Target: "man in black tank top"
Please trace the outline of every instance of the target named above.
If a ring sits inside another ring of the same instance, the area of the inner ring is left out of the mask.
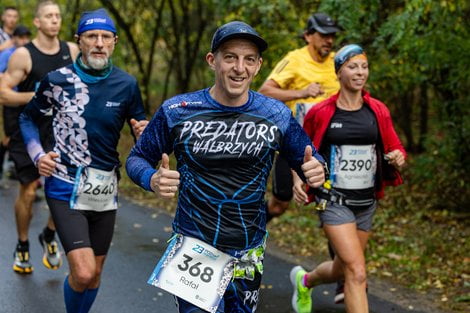
[[[34,24],[37,28],[37,36],[27,45],[16,50],[11,56],[9,66],[0,83],[0,104],[18,108],[16,120],[26,104],[30,101],[33,96],[36,85],[47,73],[72,63],[78,53],[78,48],[76,44],[58,40],[61,23],[60,9],[54,1],[43,1],[38,4],[35,13]],[[32,214],[32,206],[38,186],[39,174],[35,165],[31,160],[26,150],[20,130],[19,125],[12,135],[9,147],[10,153],[14,162],[20,184],[18,197],[15,203],[15,212],[18,236],[18,242],[14,256],[13,270],[18,273],[25,274],[34,271],[29,259],[29,247],[28,232]],[[58,249],[58,245],[55,239],[55,226],[50,216],[47,225],[39,236],[39,240],[44,250],[42,262],[48,269],[58,269],[62,263]],[[41,122],[39,128],[44,147],[51,150],[53,143],[50,117],[45,117]],[[12,89],[18,85],[18,92]]]

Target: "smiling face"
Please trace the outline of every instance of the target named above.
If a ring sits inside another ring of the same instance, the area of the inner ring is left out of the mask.
[[[90,30],[83,33],[78,36],[79,42],[79,47],[82,54],[82,61],[87,65],[96,70],[100,70],[104,68],[108,65],[109,60],[114,50],[115,45],[117,41],[117,36],[112,32],[104,30]]]
[[[367,81],[369,73],[368,61],[365,55],[361,54],[362,55],[357,55],[348,60],[345,64],[343,64],[338,72],[338,78],[342,89],[346,89],[352,91],[361,91],[364,87]]]
[[[259,71],[262,63],[262,59],[259,54],[257,46],[249,40],[241,39],[232,39],[222,44],[215,53],[209,52],[206,57],[208,64],[215,73],[215,84],[211,92],[216,101],[224,105],[231,106],[240,106],[246,103],[248,99],[248,92],[252,81]]]

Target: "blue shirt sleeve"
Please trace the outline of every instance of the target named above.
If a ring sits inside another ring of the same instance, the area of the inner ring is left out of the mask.
[[[45,153],[41,143],[37,122],[39,118],[49,111],[52,106],[52,104],[44,94],[53,92],[49,88],[49,81],[47,75],[41,82],[38,89],[19,117],[19,124],[26,148],[31,159],[36,164],[37,160]]]
[[[2,73],[6,71],[8,64],[10,58],[13,53],[16,49],[16,47],[11,47],[7,49],[0,52],[0,72]]]
[[[165,116],[163,106],[157,112],[147,126],[128,156],[126,163],[126,170],[131,180],[146,190],[151,191],[150,180],[153,174],[157,172],[155,168],[162,157],[163,153],[171,154],[172,150],[169,128],[166,115]]]

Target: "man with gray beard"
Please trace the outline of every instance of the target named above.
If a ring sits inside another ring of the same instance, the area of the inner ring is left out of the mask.
[[[120,163],[117,148],[121,130],[127,120],[137,138],[147,125],[139,88],[135,78],[112,64],[111,57],[118,39],[114,23],[104,9],[82,13],[75,37],[79,46],[80,51],[75,63],[48,74],[41,82],[33,98],[29,103],[20,117],[20,126],[29,154],[41,175],[46,176],[45,187],[46,199],[51,211],[59,237],[66,253],[70,271],[64,282],[64,297],[67,313],[78,312],[85,313],[89,311],[96,297],[105,260],[112,239],[117,207],[117,187]],[[37,128],[38,120],[51,108],[53,120],[52,124],[55,144],[51,152],[46,150],[40,142]]]

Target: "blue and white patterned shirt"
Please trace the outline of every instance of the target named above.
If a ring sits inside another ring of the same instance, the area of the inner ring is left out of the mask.
[[[156,113],[132,150],[126,164],[127,171],[132,180],[147,190],[151,190],[150,180],[163,153],[174,153],[177,161],[177,170],[181,174],[177,210],[173,225],[175,232],[198,238],[224,251],[250,249],[261,244],[266,234],[266,206],[264,198],[266,186],[276,150],[286,157],[291,167],[303,177],[300,167],[303,161],[305,147],[313,144],[301,127],[293,117],[291,111],[281,102],[250,90],[247,103],[239,107],[228,107],[217,102],[210,95],[208,89],[195,92],[176,96],[166,101]],[[313,148],[315,158],[323,160]]]
[[[109,171],[119,166],[119,156],[116,148],[120,137],[120,133],[125,121],[134,118],[138,120],[145,119],[145,115],[140,92],[136,79],[114,66],[108,77],[93,83],[85,83],[77,74],[73,64],[49,73],[41,82],[32,100],[28,103],[20,117],[20,126],[28,152],[32,160],[36,162],[38,158],[45,153],[41,144],[36,123],[38,119],[52,109],[53,119],[54,151],[60,155],[56,160],[57,166],[52,179],[46,181],[46,195],[60,200],[68,200],[71,194],[77,168],[81,166],[88,166],[99,169]]]

